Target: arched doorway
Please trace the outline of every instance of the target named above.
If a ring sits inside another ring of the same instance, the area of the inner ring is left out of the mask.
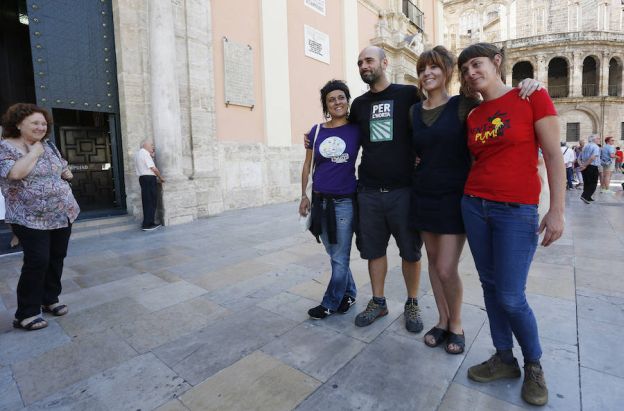
[[[531,63],[527,61],[521,61],[513,65],[512,72],[512,86],[516,87],[519,82],[524,79],[529,78],[534,78],[534,72],[533,67]]]
[[[552,98],[556,98],[567,97],[569,93],[569,72],[568,63],[563,57],[555,57],[549,62],[548,69],[548,87],[549,93]]]
[[[609,62],[609,68],[608,91],[608,96],[622,96],[622,62],[615,58],[611,58]]]
[[[582,84],[582,96],[597,96],[599,87],[598,81],[597,66],[598,68],[597,60],[592,56],[587,56],[583,61]]]

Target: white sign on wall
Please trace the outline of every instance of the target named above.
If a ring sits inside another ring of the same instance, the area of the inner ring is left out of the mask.
[[[326,15],[326,1],[324,0],[304,0],[304,4],[319,13],[323,15]]]
[[[304,24],[304,43],[305,55],[330,65],[330,42],[329,35]]]

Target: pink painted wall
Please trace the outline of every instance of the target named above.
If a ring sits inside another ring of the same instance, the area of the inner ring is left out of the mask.
[[[326,0],[326,15],[324,16],[306,6],[303,0],[290,0],[288,4],[288,18],[290,89],[292,140],[293,144],[302,144],[302,134],[308,131],[316,123],[323,121],[319,90],[329,79],[343,79],[344,75],[342,13],[341,2],[333,0]],[[306,56],[304,48],[304,24],[312,27],[329,35],[330,41],[330,65]]]
[[[244,143],[265,142],[262,81],[261,60],[260,0],[228,0],[228,1],[212,1],[212,21],[214,52],[215,105],[216,113],[216,128],[218,140]],[[222,39],[225,35],[230,40],[239,43],[248,44],[253,48],[254,70],[254,94],[256,105],[252,111],[247,107],[230,105],[226,108],[224,96],[224,73],[223,44]]]
[[[426,43],[432,47],[441,44],[442,40],[436,37],[436,30],[439,24],[443,24],[441,23],[436,15],[436,0],[422,0],[420,4],[421,11],[424,13],[424,20],[425,26],[424,30],[426,35]]]
[[[370,40],[377,36],[376,25],[379,20],[377,13],[364,5],[358,2],[358,30],[359,48],[360,50],[369,45],[370,45]],[[381,6],[383,2],[378,1],[376,2]]]

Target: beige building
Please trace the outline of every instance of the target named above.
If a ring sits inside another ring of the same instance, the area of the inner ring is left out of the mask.
[[[620,0],[557,0],[553,1],[537,0],[510,0],[488,2],[463,0],[443,0],[444,42],[457,54],[469,44],[480,41],[495,42],[505,47],[507,59],[507,84],[515,84],[525,77],[533,77],[546,84],[560,115],[562,141],[575,142],[591,133],[599,133],[601,137],[612,136],[622,145],[624,138],[624,97],[623,93],[624,33],[624,6]]]

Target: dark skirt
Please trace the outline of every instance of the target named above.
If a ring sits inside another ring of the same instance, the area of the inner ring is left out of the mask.
[[[425,193],[412,191],[412,228],[419,231],[425,231],[440,234],[465,234],[465,230],[461,210],[461,204],[462,192],[440,193]]]

